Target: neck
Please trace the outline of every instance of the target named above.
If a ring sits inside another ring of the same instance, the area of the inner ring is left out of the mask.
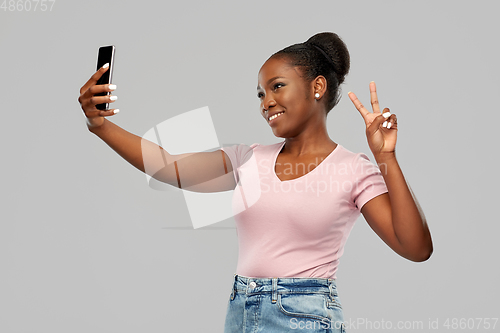
[[[320,154],[325,152],[329,152],[336,147],[337,144],[329,137],[326,126],[326,115],[321,119],[311,124],[298,135],[294,137],[285,138],[285,144],[282,150],[282,152],[290,155],[300,157],[298,156]]]

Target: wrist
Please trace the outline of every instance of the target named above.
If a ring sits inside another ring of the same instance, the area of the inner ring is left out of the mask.
[[[101,123],[99,124],[97,124],[89,119],[88,117],[87,120],[87,126],[89,131],[95,134],[98,134],[98,132],[102,132],[102,131],[104,128],[107,120],[104,118],[103,118]]]
[[[395,151],[391,152],[380,153],[374,154],[374,157],[378,164],[385,163],[389,162],[390,161],[396,160]]]

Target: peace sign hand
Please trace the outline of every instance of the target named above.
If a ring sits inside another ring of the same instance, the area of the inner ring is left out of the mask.
[[[376,157],[382,154],[390,153],[394,154],[397,138],[397,118],[395,114],[391,114],[388,108],[385,108],[381,114],[377,95],[375,82],[371,81],[370,84],[370,94],[373,113],[369,112],[362,104],[354,93],[350,92],[347,94],[356,108],[360,113],[364,120],[366,125],[366,133],[369,146],[374,156]]]

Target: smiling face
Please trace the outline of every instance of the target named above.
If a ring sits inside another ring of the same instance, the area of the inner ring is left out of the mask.
[[[261,103],[260,108],[261,113],[271,127],[275,136],[288,138],[297,136],[308,128],[317,123],[319,117],[327,117],[324,113],[321,115],[319,104],[314,98],[314,94],[319,91],[314,79],[311,83],[306,83],[301,76],[300,70],[296,67],[290,66],[284,58],[269,58],[259,71],[258,80],[257,93]],[[273,119],[273,115],[281,113]]]

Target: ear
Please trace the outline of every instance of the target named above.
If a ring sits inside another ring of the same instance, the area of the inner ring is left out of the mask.
[[[327,81],[325,77],[321,75],[317,76],[312,82],[312,96],[313,96],[317,93],[321,94],[320,95],[319,99],[321,99],[325,94],[327,90]]]

